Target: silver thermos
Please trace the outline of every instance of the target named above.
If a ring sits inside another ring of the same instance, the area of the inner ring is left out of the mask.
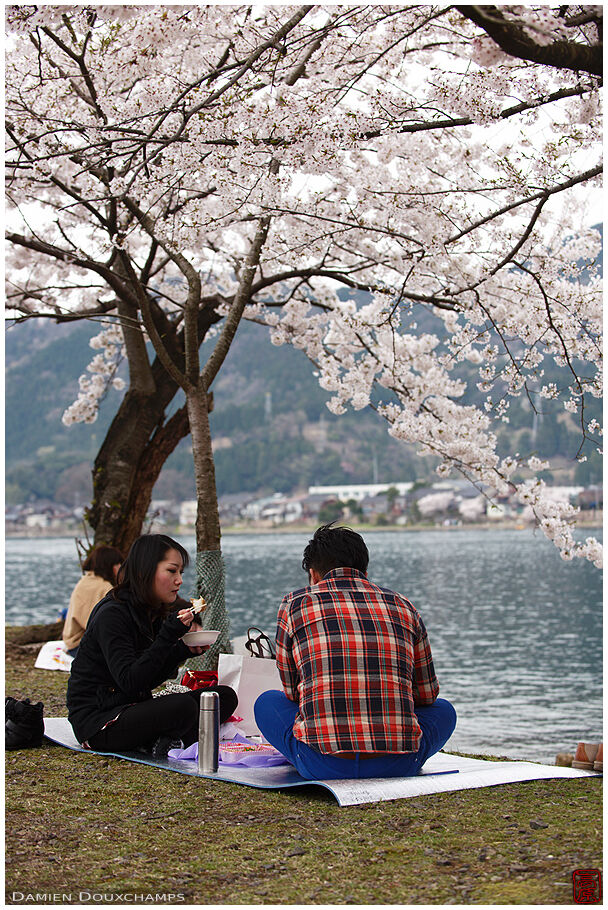
[[[214,773],[218,771],[219,749],[219,728],[220,724],[219,711],[219,696],[217,692],[203,692],[200,697],[198,751],[198,770],[202,773]]]

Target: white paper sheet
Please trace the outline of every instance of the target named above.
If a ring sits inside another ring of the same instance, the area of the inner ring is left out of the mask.
[[[44,644],[39,652],[35,663],[35,667],[40,669],[55,670],[60,670],[70,673],[73,658],[65,652],[63,641],[49,641]]]
[[[421,776],[406,778],[390,778],[348,781],[323,781],[324,786],[332,791],[341,806],[428,795],[436,793],[479,788],[529,780],[597,776],[595,772],[526,762],[500,762],[472,759],[440,752],[426,761]],[[440,773],[454,769],[458,768],[458,773]]]

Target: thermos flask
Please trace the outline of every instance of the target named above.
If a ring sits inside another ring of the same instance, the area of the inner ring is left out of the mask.
[[[202,773],[214,773],[218,771],[219,748],[219,728],[220,724],[219,713],[219,696],[217,692],[203,692],[200,697],[198,751],[198,770]]]

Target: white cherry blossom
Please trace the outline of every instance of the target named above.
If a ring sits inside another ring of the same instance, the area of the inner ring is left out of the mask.
[[[497,434],[518,397],[557,403],[579,421],[583,444],[596,443],[602,429],[586,407],[601,395],[602,301],[599,267],[601,237],[590,221],[589,201],[599,190],[602,135],[600,81],[593,69],[516,57],[470,19],[485,7],[379,6],[13,6],[7,8],[8,306],[22,315],[85,316],[111,320],[92,343],[95,354],[62,420],[92,422],[102,397],[125,382],[116,372],[136,332],[145,344],[141,306],[117,264],[125,253],[147,297],[170,331],[187,323],[189,287],[200,281],[201,310],[212,311],[205,337],[217,339],[240,285],[243,264],[261,222],[269,226],[243,317],[267,324],[272,344],[291,344],[309,356],[334,413],[373,406],[392,436],[437,459],[439,474],[458,472],[495,497],[514,492],[565,557],[601,561],[598,541],[574,542],[575,509],[550,500],[540,474],[547,464],[528,452],[498,453]],[[497,6],[502,19],[521,28],[537,57],[567,42],[572,50],[597,48],[602,7]]]

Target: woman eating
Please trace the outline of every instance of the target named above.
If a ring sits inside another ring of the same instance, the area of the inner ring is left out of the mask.
[[[179,543],[162,534],[140,536],[133,544],[118,573],[117,584],[94,608],[72,666],[67,692],[68,716],[76,737],[84,747],[103,752],[126,751],[143,748],[160,757],[181,740],[185,747],[198,740],[199,697],[202,691],[217,691],[220,703],[220,722],[224,723],[237,707],[237,695],[227,686],[153,697],[152,690],[177,674],[179,665],[191,656],[203,654],[205,647],[189,647],[181,639],[193,624],[193,608],[178,605],[183,570],[189,563],[188,553]]]

